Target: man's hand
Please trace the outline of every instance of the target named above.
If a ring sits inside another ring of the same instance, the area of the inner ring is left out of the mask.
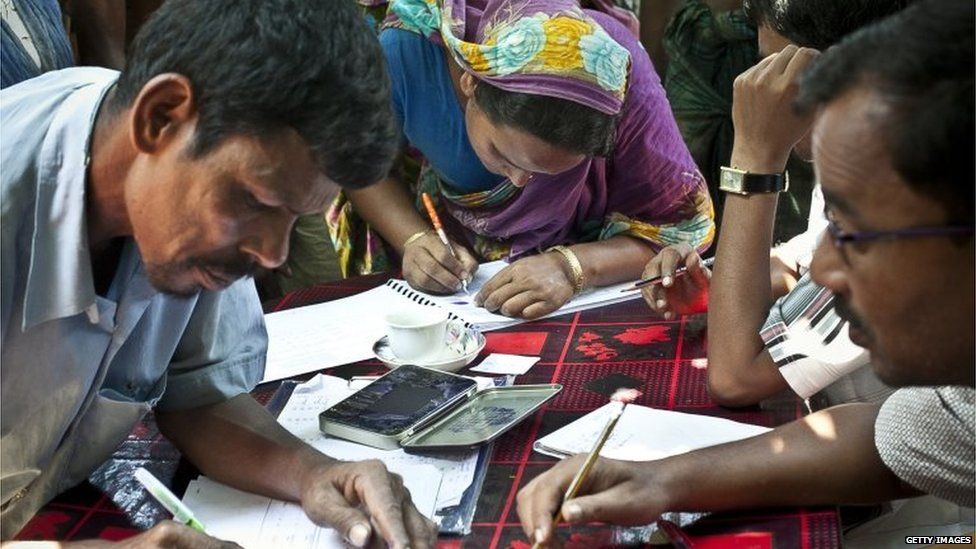
[[[651,524],[668,506],[662,496],[664,492],[655,476],[651,474],[652,468],[648,463],[630,462],[599,458],[590,471],[577,497],[561,504],[562,516],[568,523],[603,522],[625,525]],[[517,495],[517,511],[526,536],[532,541],[547,544],[552,542],[553,528],[552,520],[562,501],[564,493],[587,456],[581,454],[565,459],[527,484]]]
[[[400,476],[389,472],[378,459],[357,462],[333,462],[311,469],[302,480],[301,504],[311,521],[321,525],[333,527],[353,545],[359,547],[381,540],[393,548],[432,548],[436,542],[437,526],[420,513],[413,504]]]
[[[702,264],[701,256],[689,245],[682,243],[664,248],[648,263],[641,277],[646,278],[664,275],[662,283],[644,286],[641,290],[643,298],[653,310],[667,319],[672,319],[677,315],[702,313],[707,310],[711,271]],[[675,277],[674,273],[679,267],[686,267],[686,275]]]
[[[535,319],[555,311],[573,297],[573,285],[565,271],[564,262],[559,254],[552,252],[522,258],[501,270],[486,283],[475,298],[475,303],[490,311],[517,318]]]
[[[460,290],[462,279],[470,281],[478,267],[478,262],[467,249],[455,242],[451,242],[458,257],[453,257],[447,247],[439,238],[435,231],[431,230],[406,245],[403,252],[402,268],[404,277],[411,286],[422,291],[438,294],[450,294]]]
[[[62,547],[74,549],[98,548],[131,549],[153,548],[166,549],[241,549],[236,543],[219,540],[179,523],[167,520],[157,524],[150,529],[130,538],[117,542],[113,542],[105,540],[87,540],[62,544]],[[16,543],[9,547],[17,547]]]
[[[737,77],[734,83],[732,115],[735,133],[733,156],[733,167],[756,173],[777,173],[782,171],[794,146],[809,132],[813,115],[799,116],[794,110],[792,104],[797,94],[799,80],[806,69],[820,54],[816,50],[789,45],[779,52],[768,57]]]

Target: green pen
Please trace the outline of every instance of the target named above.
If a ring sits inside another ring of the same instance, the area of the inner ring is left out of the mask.
[[[194,517],[192,511],[176,497],[173,493],[145,468],[141,467],[135,471],[134,476],[153,497],[168,511],[172,514],[175,521],[183,523],[201,532],[206,533],[204,525]]]

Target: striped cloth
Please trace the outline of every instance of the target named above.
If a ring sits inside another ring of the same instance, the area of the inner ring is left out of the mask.
[[[848,334],[848,323],[838,316],[834,307],[834,297],[830,291],[814,283],[809,273],[803,275],[792,291],[775,302],[760,333],[767,350],[792,390],[805,400],[823,391],[820,401],[823,406],[855,401],[881,402],[892,390],[879,381],[870,369],[868,351],[850,341]]]

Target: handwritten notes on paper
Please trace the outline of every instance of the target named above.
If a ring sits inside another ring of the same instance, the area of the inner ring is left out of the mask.
[[[742,423],[722,418],[655,409],[637,405],[628,405],[607,442],[600,453],[603,457],[632,461],[646,461],[659,459],[706,447],[760,435],[770,430],[766,427]],[[588,453],[606,422],[610,409],[609,403],[556,431],[536,441],[533,445],[534,450],[544,454],[560,458],[579,453]]]

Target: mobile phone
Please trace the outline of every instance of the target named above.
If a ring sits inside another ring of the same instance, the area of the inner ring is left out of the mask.
[[[404,365],[395,369],[319,414],[320,430],[326,434],[383,449],[395,449],[400,447],[400,442],[432,422],[477,390],[477,384],[473,379],[444,372],[412,365]]]

